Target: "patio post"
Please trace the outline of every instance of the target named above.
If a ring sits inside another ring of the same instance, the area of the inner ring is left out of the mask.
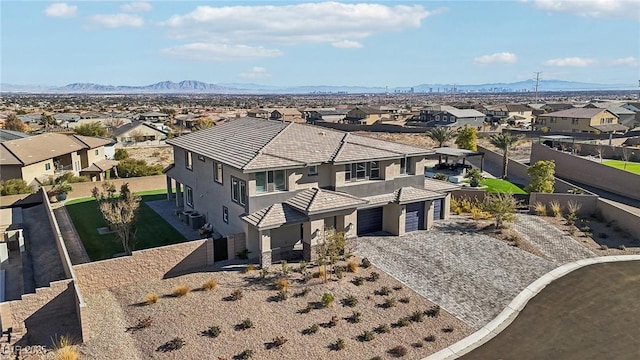
[[[269,267],[272,263],[272,254],[271,239],[270,230],[259,230],[260,252],[261,252],[260,261],[261,267],[264,268]]]

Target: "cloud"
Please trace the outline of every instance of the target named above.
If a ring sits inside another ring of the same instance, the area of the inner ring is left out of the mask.
[[[254,42],[286,44],[311,43],[339,43],[358,40],[383,32],[398,31],[420,27],[422,20],[441,11],[426,11],[422,5],[408,6],[404,5],[388,6],[380,4],[345,4],[337,2],[324,2],[281,5],[229,6],[222,7],[206,6],[198,6],[191,12],[181,15],[174,15],[161,24],[171,30],[172,37],[208,42],[221,40],[226,43],[243,43]]]
[[[152,11],[153,7],[152,7],[151,3],[145,2],[134,2],[130,3],[124,4],[120,6],[121,11],[128,12],[147,12]]]
[[[534,0],[533,5],[538,8],[549,12],[570,13],[576,14],[580,16],[598,18],[618,18],[622,17],[627,18],[634,18],[640,21],[640,0]]]
[[[586,58],[574,57],[568,57],[566,58],[560,58],[547,60],[544,64],[548,66],[565,67],[585,67],[594,64],[596,60]]]
[[[252,67],[251,69],[247,71],[240,74],[240,77],[251,80],[257,80],[270,78],[271,76],[266,69],[267,68],[261,67]]]
[[[334,42],[333,41],[332,46],[338,48],[362,48],[363,46],[362,44],[356,41],[346,40],[342,40],[340,41]]]
[[[93,24],[109,28],[128,27],[140,27],[144,25],[144,19],[136,15],[120,13],[121,14],[109,14],[95,15],[90,18]]]
[[[234,45],[219,43],[191,43],[184,45],[162,49],[161,52],[174,57],[183,59],[205,61],[214,61],[248,59],[277,57],[283,54],[279,49],[268,49],[261,46],[254,47],[245,45]]]
[[[74,17],[77,12],[77,6],[69,5],[65,3],[53,3],[45,9],[44,13],[50,17],[60,17],[65,18]]]
[[[611,65],[616,66],[631,66],[635,67],[640,66],[640,58],[632,57],[627,57],[623,58],[619,58],[611,60]]]
[[[515,54],[507,52],[498,53],[476,57],[472,60],[477,64],[485,65],[494,64],[512,64],[517,62],[517,57]]]

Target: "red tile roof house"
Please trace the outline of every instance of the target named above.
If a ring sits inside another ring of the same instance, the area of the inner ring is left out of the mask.
[[[264,266],[289,255],[296,245],[302,244],[304,260],[314,260],[316,255],[314,248],[322,238],[325,229],[332,228],[345,233],[347,239],[368,233],[383,231],[395,235],[432,227],[433,221],[448,217],[450,196],[446,191],[425,189],[424,169],[427,155],[434,154],[431,150],[364,137],[311,125],[252,118],[240,118],[226,124],[168,140],[174,148],[174,166],[166,172],[170,197],[175,196],[177,207],[198,212],[224,237],[243,233],[250,258],[257,258]],[[177,191],[172,195],[173,180]]]

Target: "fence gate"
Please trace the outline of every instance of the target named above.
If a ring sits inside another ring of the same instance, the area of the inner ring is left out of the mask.
[[[220,239],[215,239],[213,240],[214,244],[214,262],[222,261],[228,259],[228,242],[227,238],[222,238]]]

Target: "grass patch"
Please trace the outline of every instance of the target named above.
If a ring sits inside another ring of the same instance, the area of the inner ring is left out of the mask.
[[[640,163],[634,162],[627,162],[626,170],[624,167],[624,161],[618,160],[604,160],[603,163],[604,164],[608,166],[616,168],[630,172],[640,175]]]
[[[65,205],[69,214],[89,256],[92,261],[112,258],[114,254],[125,252],[114,233],[103,235],[98,235],[97,228],[107,226],[94,198],[88,197],[68,201]],[[161,200],[166,198],[166,190],[155,190],[138,193],[142,198],[136,223],[136,239],[135,250],[146,249],[166,245],[184,242],[185,238],[145,203],[149,201]]]
[[[480,181],[480,185],[487,186],[487,192],[500,193],[525,194],[527,193],[516,185],[508,181],[500,179],[484,179]]]

